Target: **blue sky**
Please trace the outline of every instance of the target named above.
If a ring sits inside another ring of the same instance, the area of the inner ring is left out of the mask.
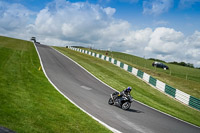
[[[162,59],[166,61],[183,61],[192,63],[196,66],[200,66],[200,0],[85,0],[16,0],[0,0],[0,34],[27,40],[32,36],[36,36],[38,40],[45,44],[62,46],[69,45],[76,45],[89,46],[100,49],[106,49],[115,50],[136,55],[141,57]]]
[[[133,24],[132,28],[136,30],[137,29],[145,28],[148,27],[155,28],[159,26],[163,26],[171,28],[173,28],[178,31],[180,31],[187,35],[191,34],[196,30],[200,31],[200,0],[167,0],[165,1],[169,1],[169,6],[168,4],[164,5],[167,9],[166,10],[162,8],[157,10],[158,11],[151,13],[147,13],[149,12],[144,13],[145,4],[143,3],[149,3],[149,5],[152,6],[150,3],[154,1],[156,1],[161,4],[164,0],[67,0],[73,3],[78,2],[88,2],[94,4],[98,4],[102,6],[103,7],[111,7],[116,9],[116,13],[113,16],[118,19],[121,19],[126,20],[132,24]],[[33,11],[37,12],[43,9],[48,3],[54,1],[52,0],[5,0],[9,3],[19,3],[23,5],[27,8]]]

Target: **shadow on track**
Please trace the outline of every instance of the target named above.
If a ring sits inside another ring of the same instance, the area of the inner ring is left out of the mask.
[[[131,112],[138,113],[145,113],[143,111],[132,109],[130,109],[125,111]]]

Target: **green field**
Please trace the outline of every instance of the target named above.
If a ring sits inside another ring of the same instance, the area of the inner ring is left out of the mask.
[[[200,112],[182,104],[151,87],[131,74],[112,64],[103,60],[75,51],[66,48],[58,47],[53,47],[55,48],[66,55],[74,60],[98,78],[107,84],[116,89],[120,91],[124,90],[127,86],[131,86],[134,88],[132,92],[133,97],[137,100],[142,102],[148,105],[164,112],[181,119],[197,125],[200,126]],[[134,109],[134,104],[133,107]]]
[[[72,133],[105,132],[111,132],[100,124],[84,113],[82,111],[72,104],[59,93],[55,89],[48,81],[45,76],[43,72],[38,70],[40,63],[36,52],[33,43],[26,41],[14,39],[9,38],[0,36],[0,102],[0,126],[5,127],[20,133],[47,132],[67,132]]]
[[[162,81],[173,87],[191,95],[197,98],[200,98],[200,69],[191,68],[177,65],[166,63],[163,64],[167,64],[165,65],[169,66],[170,70],[164,70],[160,68],[158,68],[152,67],[152,62],[154,61],[135,56],[123,53],[117,52],[106,51],[98,50],[92,50],[90,51],[94,51],[97,53],[104,54],[104,56],[107,52],[107,55],[116,59],[122,62],[141,70],[161,81]],[[83,48],[87,50],[89,49]]]

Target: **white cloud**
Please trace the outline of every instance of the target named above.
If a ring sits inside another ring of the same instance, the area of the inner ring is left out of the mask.
[[[109,7],[102,7],[99,5],[91,4],[87,2],[81,2],[73,3],[63,0],[55,0],[49,4],[36,15],[34,20],[31,24],[28,20],[32,19],[32,12],[21,5],[16,4],[10,5],[3,3],[7,6],[1,6],[0,11],[2,16],[0,19],[0,30],[1,34],[21,38],[28,40],[32,36],[36,36],[37,40],[45,44],[63,46],[70,45],[93,46],[99,49],[106,49],[115,50],[132,54],[143,57],[150,58],[152,57],[162,59],[168,61],[186,61],[194,64],[200,66],[199,60],[200,46],[200,34],[199,30],[190,36],[186,37],[182,33],[171,28],[161,27],[157,27],[156,29],[148,28],[137,30],[131,30],[132,25],[128,22],[124,20],[115,19],[113,16],[116,11],[116,9]],[[21,24],[15,24],[11,25],[11,21]],[[6,26],[11,30],[5,30]]]
[[[173,5],[173,0],[151,0],[149,1],[144,1],[143,4],[143,13],[146,14],[155,15],[159,15],[163,13],[168,11]]]
[[[184,37],[183,33],[175,31],[174,29],[166,28],[162,27],[160,28],[156,28],[151,35],[151,38],[146,47],[145,46],[146,55],[160,59],[167,61],[182,61],[190,63],[192,63],[196,66],[200,66],[199,62],[200,52],[200,33],[199,31],[195,31],[193,35],[186,37]]]
[[[116,9],[115,8],[107,7],[108,8],[104,8],[104,10],[108,16],[112,16],[116,11]]]
[[[200,32],[199,31],[195,31],[194,34],[186,38],[185,43],[188,47],[200,48]]]
[[[0,20],[1,30],[10,30],[17,29],[22,27],[28,23],[30,19],[30,16],[33,15],[33,12],[30,11],[23,6],[24,5],[18,4],[10,4],[10,5],[2,1],[0,1]]]
[[[31,37],[27,34],[28,30],[28,26],[31,22],[32,24],[33,16],[35,13],[27,9],[27,8],[20,4],[9,4],[5,2],[1,1],[0,2],[0,31],[1,35],[3,35],[23,39]]]
[[[152,29],[150,28],[146,28],[146,29],[134,31],[129,31],[129,34],[128,34],[124,37],[124,41],[122,43],[125,48],[126,46],[125,52],[134,54],[138,55],[143,56],[143,53],[145,56],[144,49],[144,48],[148,43],[150,39],[150,37],[152,33]]]
[[[163,60],[168,61],[178,61],[182,60],[185,53],[183,52],[187,49],[185,49],[185,44],[183,43],[184,37],[183,33],[174,30],[174,29],[163,27],[159,27],[155,29],[150,36],[150,39],[147,44],[145,48],[144,48],[146,55]]]
[[[177,51],[179,48],[181,44],[179,43],[181,42],[183,38],[183,34],[180,32],[178,32],[173,29],[166,28],[164,27],[159,27],[161,28],[156,28],[152,34],[151,34],[149,43],[148,44],[145,48],[146,51],[148,51],[159,54],[170,54]]]
[[[197,65],[200,66],[199,62],[200,62],[199,58],[200,56],[200,33],[199,31],[195,31],[193,35],[189,36],[184,40],[185,47],[186,51],[185,49],[185,54],[184,58],[188,60],[187,61]]]
[[[99,45],[100,43],[106,46],[110,46],[116,44],[122,37],[122,33],[125,33],[130,27],[130,25],[127,21],[116,20],[111,16],[115,13],[115,9],[110,7],[104,8],[98,5],[91,4],[78,2],[79,3],[73,3],[62,1],[56,1],[49,4],[45,9],[41,10],[38,14],[34,25],[32,25],[32,29],[36,34],[45,35],[56,37],[63,40],[70,41],[76,43],[80,43],[95,44]],[[103,47],[102,45],[98,47]],[[107,43],[104,42],[107,41]]]
[[[200,66],[200,61],[197,61],[196,64],[198,66]]]

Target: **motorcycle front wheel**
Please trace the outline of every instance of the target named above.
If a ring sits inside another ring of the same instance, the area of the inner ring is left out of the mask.
[[[131,104],[130,102],[126,102],[122,104],[122,109],[124,110],[128,110],[130,108]]]
[[[113,105],[114,103],[112,98],[110,98],[108,102],[108,104]]]

